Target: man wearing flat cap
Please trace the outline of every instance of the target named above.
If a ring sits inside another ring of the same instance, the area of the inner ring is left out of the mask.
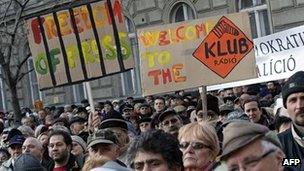
[[[236,120],[237,121],[232,121],[224,128],[223,133],[224,137],[223,144],[223,151],[221,156],[219,156],[221,161],[225,161],[228,166],[229,171],[243,170],[266,171],[282,171],[285,169],[282,165],[284,154],[280,147],[281,145],[276,133],[271,131],[266,127],[262,125],[254,123],[248,121]]]
[[[291,128],[283,132],[278,135],[283,147],[283,151],[285,152],[287,158],[292,158],[301,159],[302,164],[295,167],[298,170],[304,171],[304,71],[299,71],[290,77],[284,84],[282,90],[283,104],[286,109],[288,114],[292,121]]]
[[[112,110],[112,111],[108,113],[109,117],[105,118],[104,119],[99,125],[99,129],[106,129],[106,128],[110,129],[117,135],[118,139],[118,151],[119,155],[118,159],[125,163],[126,159],[126,154],[127,150],[130,140],[129,133],[128,135],[129,128],[128,123],[121,115],[121,114],[116,111]]]
[[[138,123],[139,125],[140,132],[141,134],[145,132],[147,132],[151,130],[151,124],[152,118],[146,117],[139,119]]]
[[[102,129],[95,132],[88,137],[88,142],[89,156],[92,157],[100,156],[104,156],[116,162],[122,166],[127,166],[117,159],[118,155],[118,139],[115,133],[109,129]]]
[[[177,137],[179,129],[183,126],[182,120],[181,119],[175,111],[171,109],[167,109],[159,115],[158,119],[160,124],[160,128],[165,132],[169,133]]]

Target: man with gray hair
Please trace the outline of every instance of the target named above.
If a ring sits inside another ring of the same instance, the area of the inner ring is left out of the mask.
[[[223,141],[223,150],[220,160],[226,162],[229,171],[244,170],[256,170],[263,171],[261,170],[281,171],[285,170],[282,163],[284,157],[284,153],[281,149],[281,145],[276,133],[271,131],[265,126],[247,121],[235,120],[227,124],[223,131],[224,140]]]
[[[43,151],[44,153],[43,147],[41,143],[38,139],[31,137],[27,137],[22,146],[22,153],[28,153],[33,155],[34,156],[41,162],[43,157]]]

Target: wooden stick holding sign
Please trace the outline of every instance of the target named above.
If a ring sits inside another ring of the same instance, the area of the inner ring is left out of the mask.
[[[90,82],[85,82],[85,87],[87,94],[88,99],[90,106],[89,118],[88,123],[89,129],[89,133],[92,133],[97,129],[95,125],[94,127],[93,121],[94,123],[94,118],[97,118],[93,116],[97,115],[99,115],[95,113],[94,101],[93,100],[92,92],[90,84]]]
[[[88,99],[90,106],[90,110],[93,114],[95,112],[94,101],[93,100],[92,93],[91,89],[90,82],[85,82],[86,92],[87,90]]]
[[[199,88],[200,96],[202,100],[202,106],[203,120],[206,121],[209,119],[207,113],[207,88],[206,86],[202,86],[200,87]]]

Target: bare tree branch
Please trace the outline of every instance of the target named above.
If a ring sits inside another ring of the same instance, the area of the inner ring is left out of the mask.
[[[14,2],[18,4],[20,8],[22,8],[22,4],[17,0],[14,0]]]
[[[21,81],[24,76],[28,74],[34,70],[34,68],[31,69],[26,72],[20,74],[19,77],[18,76],[16,81],[18,82]]]
[[[1,20],[0,27],[3,23],[4,25],[5,28],[7,26],[5,21],[7,14],[8,11],[13,1],[14,0],[11,0],[8,5],[3,16]]]
[[[20,5],[20,10],[17,12],[15,13],[17,14],[15,19],[15,23],[14,25],[12,34],[13,34],[11,41],[11,45],[13,45],[9,47],[9,51],[8,55],[10,55],[10,58],[8,58],[8,63],[10,63],[11,59],[12,55],[13,57],[12,50],[12,46],[14,45],[17,33],[18,25],[19,25],[22,14],[25,8],[27,3],[30,1],[28,0],[26,0],[25,3]],[[15,0],[13,1],[19,4],[21,3],[17,0]]]
[[[0,64],[1,66],[5,65],[5,57],[2,51],[0,51]]]
[[[16,78],[18,78],[20,74],[22,67],[27,61],[31,56],[31,53],[29,53],[25,56],[27,57],[24,57],[24,58],[17,66],[15,77]]]
[[[31,56],[30,52],[29,54],[27,54],[25,58],[20,62],[21,63],[17,65],[18,70],[20,68],[22,68],[22,67],[25,63]]]
[[[4,31],[0,30],[0,34],[8,35],[9,36],[14,36],[12,34],[6,31]]]

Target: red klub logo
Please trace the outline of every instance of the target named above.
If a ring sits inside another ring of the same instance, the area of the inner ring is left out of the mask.
[[[214,72],[221,77],[225,78],[233,69],[253,48],[253,42],[247,38],[247,36],[231,21],[227,18],[223,16],[218,22],[212,30],[194,52],[193,56]]]

